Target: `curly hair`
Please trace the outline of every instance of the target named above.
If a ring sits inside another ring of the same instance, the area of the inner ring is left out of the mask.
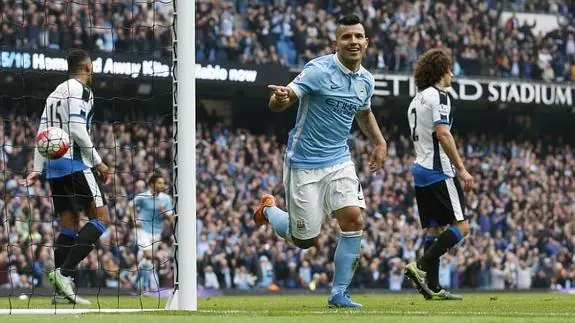
[[[414,72],[415,82],[418,89],[423,90],[438,83],[443,77],[447,73],[451,70],[452,62],[450,57],[443,51],[439,49],[432,49],[422,55],[415,64]]]

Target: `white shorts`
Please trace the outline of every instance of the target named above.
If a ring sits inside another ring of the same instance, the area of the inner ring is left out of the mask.
[[[331,216],[333,212],[346,207],[355,206],[365,209],[365,202],[362,188],[356,173],[354,163],[349,161],[344,163],[320,169],[293,169],[284,164],[284,174],[283,178],[286,194],[286,205],[290,220],[290,232],[293,237],[299,240],[312,239],[320,234],[322,224],[325,216]]]
[[[161,240],[161,233],[157,232],[151,233],[141,229],[142,228],[137,228],[136,232],[136,241],[140,250],[146,251],[150,251],[156,248]]]

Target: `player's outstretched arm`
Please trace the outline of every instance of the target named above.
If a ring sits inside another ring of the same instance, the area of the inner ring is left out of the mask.
[[[294,91],[290,88],[286,86],[268,85],[268,89],[272,90],[272,94],[269,100],[269,107],[272,111],[276,112],[280,112],[288,108],[297,102],[297,96]]]
[[[46,159],[45,157],[41,155],[37,147],[35,147],[34,152],[33,172],[42,173],[42,172],[44,168],[44,164]],[[39,133],[44,130],[48,128],[47,123],[44,118],[39,124],[37,133]]]
[[[268,87],[272,92],[269,102],[269,108],[275,112],[280,112],[290,107],[305,96],[313,93],[318,90],[321,86],[322,81],[326,75],[326,71],[312,61],[307,64],[306,65],[301,73],[291,82],[286,86],[268,85]]]
[[[370,107],[357,113],[355,118],[361,130],[369,139],[374,146],[369,163],[370,167],[370,171],[374,172],[382,168],[387,152],[387,144],[382,134],[379,125]]]
[[[46,159],[40,153],[37,147],[35,147],[34,152],[33,169],[29,172],[26,178],[20,181],[20,184],[26,186],[32,186],[39,178],[44,168],[44,164]],[[46,122],[40,122],[38,129],[38,133],[39,132],[47,128]]]
[[[470,190],[473,186],[474,182],[473,178],[465,168],[464,164],[458,152],[455,141],[450,131],[449,125],[445,124],[435,124],[435,132],[438,140],[440,144],[452,163],[455,167],[461,179],[464,183],[464,187],[466,191]]]

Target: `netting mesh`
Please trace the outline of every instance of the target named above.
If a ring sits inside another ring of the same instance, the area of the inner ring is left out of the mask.
[[[174,282],[174,210],[173,137],[172,80],[170,70],[172,52],[174,1],[144,0],[15,0],[0,2],[0,109],[2,114],[0,164],[1,175],[0,188],[0,308],[73,307],[57,297],[46,275],[54,268],[54,248],[60,225],[52,203],[50,182],[44,179],[27,188],[19,183],[32,168],[36,133],[46,98],[56,86],[67,79],[65,59],[70,48],[81,48],[90,52],[94,69],[93,91],[95,99],[91,138],[111,173],[110,178],[102,187],[107,199],[111,222],[90,254],[80,262],[74,278],[79,295],[92,301],[91,308],[162,308]],[[148,183],[154,173],[165,181],[164,195],[155,195],[161,185]],[[80,211],[76,228],[77,232],[87,221],[86,213]]]

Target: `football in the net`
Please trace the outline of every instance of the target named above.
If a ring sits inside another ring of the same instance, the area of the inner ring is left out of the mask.
[[[48,159],[55,160],[53,159],[58,159],[65,155],[68,150],[70,146],[70,142],[68,134],[62,129],[57,127],[50,127],[39,132],[36,137],[36,145],[41,155]]]

